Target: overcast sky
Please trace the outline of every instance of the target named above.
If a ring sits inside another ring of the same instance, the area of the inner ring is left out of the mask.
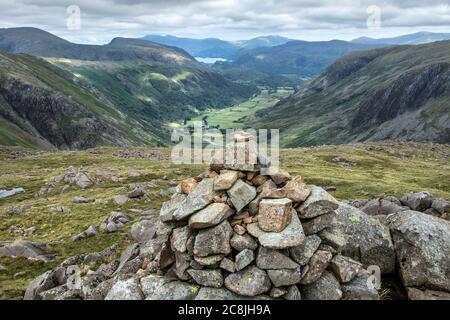
[[[83,43],[107,43],[115,36],[132,37],[139,37],[149,34],[168,34],[198,38],[217,37],[228,40],[246,39],[257,36],[274,34],[286,36],[297,39],[314,40],[342,39],[349,40],[360,36],[381,37],[395,36],[420,31],[450,32],[450,0],[386,0],[382,1],[350,0],[168,0],[75,0],[68,1],[42,0],[0,0],[0,27],[34,26],[46,30],[71,41]],[[71,30],[67,28],[67,8],[71,5],[77,5],[81,11],[81,30]]]

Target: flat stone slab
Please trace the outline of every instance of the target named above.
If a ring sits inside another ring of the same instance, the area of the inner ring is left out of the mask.
[[[223,203],[214,203],[201,210],[193,214],[189,219],[189,227],[193,229],[202,229],[214,226],[220,223],[235,213],[233,209],[227,205]]]

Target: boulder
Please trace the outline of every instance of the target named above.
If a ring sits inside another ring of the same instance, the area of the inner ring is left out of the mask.
[[[65,268],[58,268],[60,269],[52,270],[48,271],[34,279],[28,286],[25,292],[23,300],[40,300],[41,298],[40,293],[51,289],[63,284],[64,281],[60,280],[65,277]]]
[[[252,250],[248,249],[244,249],[244,250],[238,253],[235,258],[235,263],[236,271],[239,271],[243,269],[252,263],[255,258],[254,252]]]
[[[450,201],[448,201],[441,199],[434,199],[432,203],[431,207],[442,215],[449,214],[450,214]]]
[[[134,219],[129,215],[124,213],[118,212],[113,212],[101,223],[100,228],[108,233],[112,233],[117,231],[122,228],[128,223],[132,221]]]
[[[304,285],[307,285],[317,281],[322,275],[324,271],[328,266],[333,256],[330,252],[321,250],[317,250],[311,258],[308,264],[308,270],[302,279],[301,283]]]
[[[268,275],[271,281],[275,287],[289,286],[298,284],[300,283],[303,276],[303,271],[301,267],[299,267],[295,269],[285,269],[271,270],[267,270]]]
[[[266,248],[261,246],[258,250],[256,260],[256,264],[258,268],[263,269],[295,269],[299,267],[299,265],[281,252],[276,250]]]
[[[149,241],[155,237],[158,225],[158,219],[145,219],[133,224],[131,228],[130,234],[130,238],[135,241],[139,243],[144,243]]]
[[[23,242],[8,243],[4,245],[0,246],[0,257],[13,257],[11,258],[21,257],[29,259],[45,261],[45,262],[53,260],[57,257],[53,254],[48,254],[31,242],[27,242],[23,241]]]
[[[412,210],[416,211],[420,211],[422,212],[430,208],[432,204],[433,199],[431,194],[427,192],[418,192],[416,193],[408,193],[403,196],[400,200],[402,204],[408,207]]]
[[[259,226],[263,231],[268,232],[281,232],[288,226],[291,221],[293,211],[296,212],[292,208],[292,201],[286,198],[284,199],[264,199],[260,201],[259,207],[258,222]]]
[[[235,233],[232,237],[230,241],[231,246],[238,251],[241,251],[245,249],[256,250],[258,246],[258,245],[255,239],[251,236],[249,234],[239,235]]]
[[[235,208],[238,213],[253,200],[256,196],[256,189],[241,180],[238,180],[228,192],[231,202]]]
[[[175,194],[170,200],[163,203],[160,212],[160,217],[161,221],[165,222],[174,221],[175,219],[173,216],[174,212],[178,209],[185,200],[186,199],[186,195],[182,194]]]
[[[239,175],[237,171],[224,171],[217,177],[216,178],[214,184],[214,190],[217,191],[221,191],[230,189],[238,179]]]
[[[214,178],[206,178],[201,181],[179,206],[173,213],[173,218],[178,221],[183,220],[187,218],[194,213],[204,208],[213,202],[214,196],[215,198],[215,193],[213,188],[214,184]]]
[[[347,283],[354,279],[362,268],[362,264],[348,257],[340,255],[335,255],[331,261],[330,266],[331,269],[337,278],[341,283]]]
[[[375,265],[380,268],[382,273],[395,273],[395,254],[389,228],[384,225],[377,220],[358,209],[341,203],[340,207],[336,210],[337,216],[336,228],[341,228],[345,234],[347,239],[347,243],[342,249],[342,254],[362,263],[366,267]]]
[[[230,239],[233,232],[229,222],[226,220],[220,224],[214,227],[207,229],[202,229],[198,234],[195,239],[194,248],[194,255],[200,257],[205,257],[220,254],[227,255],[231,252]]]
[[[310,259],[318,249],[322,241],[320,237],[316,235],[312,235],[306,237],[303,243],[298,246],[293,247],[289,249],[290,254],[292,259],[302,266],[307,265]]]
[[[271,283],[269,278],[266,272],[260,269],[255,266],[250,266],[236,273],[232,273],[225,278],[225,287],[231,291],[239,295],[249,297],[254,297],[269,291],[271,287]]]
[[[107,294],[104,300],[143,300],[144,296],[141,290],[139,285],[139,281],[135,278],[131,278],[126,280],[118,280]]]
[[[301,223],[297,216],[296,212],[292,208],[292,218],[290,223],[283,231],[278,233],[272,232],[265,232],[261,230],[259,233],[258,238],[259,241],[262,246],[273,249],[284,249],[297,246],[303,243],[305,237]]]
[[[211,270],[198,270],[191,269],[187,270],[187,272],[194,280],[196,283],[202,286],[210,287],[219,288],[223,286],[223,277],[221,271],[217,269]]]
[[[339,282],[334,276],[331,272],[325,271],[319,279],[315,282],[311,284],[301,287],[301,295],[304,300],[340,300],[343,295]]]
[[[311,186],[311,192],[308,198],[301,205],[297,210],[300,217],[305,219],[317,217],[321,215],[326,214],[332,212],[337,209],[339,205],[338,201],[322,188],[315,186]]]
[[[220,223],[229,217],[234,214],[234,210],[226,204],[222,203],[214,203],[201,210],[193,214],[189,219],[189,227],[193,229],[202,229],[214,226]]]
[[[388,217],[388,222],[392,232],[399,269],[402,280],[405,287],[417,287],[450,292],[450,222],[445,220],[414,211],[403,211]]]
[[[76,196],[78,197],[74,197],[72,202],[75,204],[81,204],[92,203],[96,201],[95,199],[89,198],[80,197]]]

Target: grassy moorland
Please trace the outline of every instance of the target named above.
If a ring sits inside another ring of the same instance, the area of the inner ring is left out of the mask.
[[[0,258],[0,274],[0,299],[19,299],[30,280],[71,256],[100,251],[116,243],[126,246],[130,223],[120,232],[109,234],[101,232],[98,236],[74,242],[69,239],[92,225],[98,225],[113,211],[125,212],[139,220],[140,210],[158,209],[169,196],[160,194],[160,190],[165,190],[170,187],[172,179],[180,180],[199,174],[206,166],[174,165],[168,159],[170,149],[158,149],[142,148],[125,150],[132,156],[126,158],[119,156],[121,149],[113,148],[103,148],[85,151],[31,152],[8,148],[0,148],[0,189],[23,187],[27,191],[5,199],[0,199],[0,241],[23,240],[50,243],[49,252],[58,254],[58,258],[52,262],[42,262],[23,259]],[[337,146],[328,146],[282,150],[281,165],[293,174],[303,175],[308,183],[336,187],[335,196],[340,199],[366,198],[383,194],[391,194],[399,196],[408,191],[428,190],[436,196],[450,199],[450,164],[450,146],[431,144],[407,144],[396,142],[384,142]],[[74,186],[57,185],[52,192],[43,197],[38,198],[34,195],[54,177],[63,174],[70,165],[84,168],[90,177],[102,181],[85,191]],[[126,185],[137,182],[142,183],[151,182],[147,199],[130,201],[123,205],[117,205],[112,200],[113,196],[127,193]],[[73,204],[72,200],[76,195],[97,199],[94,204]],[[24,230],[33,226],[39,228],[35,233],[23,236],[12,231],[19,229]],[[51,212],[50,207],[63,206],[72,210],[67,213]],[[10,209],[22,207],[22,213],[13,214]]]

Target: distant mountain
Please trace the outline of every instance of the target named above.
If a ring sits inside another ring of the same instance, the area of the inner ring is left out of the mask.
[[[249,50],[262,47],[269,47],[287,43],[290,39],[279,36],[263,36],[248,40],[230,42],[214,38],[199,39],[183,38],[172,36],[148,35],[142,38],[142,39],[165,45],[173,46],[181,48],[185,50],[194,57],[205,58],[221,58],[229,60],[233,60],[246,51]]]
[[[231,63],[220,63],[224,69],[229,68],[246,68],[253,69],[273,75],[294,77],[299,80],[303,78],[318,76],[325,68],[338,59],[350,52],[377,47],[377,45],[371,45],[351,43],[344,41],[334,40],[332,41],[318,42],[296,41],[291,41],[285,44],[277,46],[250,50],[244,53]]]
[[[368,44],[393,45],[413,45],[431,43],[431,42],[440,41],[450,40],[450,33],[441,33],[421,32],[416,33],[397,37],[390,38],[372,39],[374,38],[364,37],[358,38],[352,41],[353,43]]]
[[[250,125],[263,128],[281,128],[282,145],[289,147],[333,144],[390,139],[402,139],[416,141],[427,141],[450,143],[450,41],[414,46],[397,46],[349,54],[328,67],[320,77],[305,85],[292,96],[272,108],[259,113],[259,119]]]
[[[48,61],[71,74],[75,78],[84,83],[86,88],[106,105],[110,106],[125,119],[133,119],[133,125],[129,127],[130,136],[152,137],[140,139],[135,143],[157,145],[166,145],[169,141],[169,133],[168,122],[190,118],[196,110],[214,107],[225,107],[248,98],[256,92],[256,87],[235,83],[198,62],[184,50],[150,42],[145,40],[118,38],[103,46],[81,45],[68,42],[42,30],[31,28],[17,28],[13,29],[0,29],[0,48],[15,53],[24,53],[44,58]],[[87,146],[76,139],[66,146],[70,148]],[[88,146],[105,144],[104,140],[93,140]],[[130,141],[117,139],[118,143],[126,144]],[[114,117],[110,117],[110,125],[114,127]],[[23,78],[27,78],[24,69]],[[3,85],[9,85],[7,80]]]

